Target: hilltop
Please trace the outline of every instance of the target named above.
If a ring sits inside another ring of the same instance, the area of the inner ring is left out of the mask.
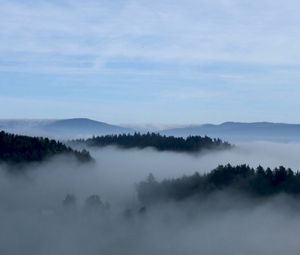
[[[87,162],[92,160],[90,153],[84,150],[80,151],[74,150],[60,142],[46,138],[36,137],[32,137],[20,135],[11,134],[1,131],[0,134],[0,162],[3,162],[11,164],[16,164],[34,162],[39,162],[54,156],[64,154],[73,156],[81,162]]]

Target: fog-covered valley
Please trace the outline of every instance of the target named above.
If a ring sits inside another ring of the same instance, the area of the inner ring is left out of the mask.
[[[175,0],[0,0],[0,255],[288,255],[299,255],[300,203],[300,85],[299,67],[300,61],[300,1],[294,0]]]
[[[44,162],[27,164],[26,170],[19,174],[8,174],[6,164],[1,164],[0,193],[0,215],[1,219],[0,240],[0,254],[151,254],[194,254],[198,253],[211,254],[295,254],[300,247],[297,241],[297,234],[300,226],[299,209],[299,199],[284,194],[257,200],[236,193],[222,192],[210,195],[200,203],[194,199],[178,202],[168,202],[147,207],[137,199],[136,185],[151,173],[159,180],[190,175],[197,171],[201,173],[207,173],[220,164],[230,163],[236,165],[245,163],[255,167],[259,165],[273,167],[283,165],[297,171],[300,167],[300,159],[298,155],[300,144],[248,143],[238,145],[230,150],[189,154],[187,153],[161,152],[150,149],[137,150],[137,149],[124,150],[113,147],[89,150],[95,161],[88,163],[80,163],[70,156],[58,156]],[[90,211],[87,207],[86,199],[92,195],[99,195],[103,203],[110,205],[97,211]],[[73,194],[76,199],[72,208],[68,208],[62,203],[68,194]]]

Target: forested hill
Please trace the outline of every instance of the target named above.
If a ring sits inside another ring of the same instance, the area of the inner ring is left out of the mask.
[[[139,183],[137,187],[138,195],[141,202],[146,204],[169,200],[181,201],[191,198],[202,198],[215,192],[229,191],[241,194],[246,194],[252,197],[266,197],[282,193],[293,195],[300,195],[300,176],[299,172],[295,173],[290,169],[281,166],[272,170],[269,168],[265,169],[260,166],[256,169],[251,168],[246,165],[242,165],[233,167],[229,164],[225,166],[221,165],[209,173],[201,176],[198,172],[191,176],[185,176],[181,178],[164,180],[160,182],[157,182],[151,173],[147,180]]]
[[[3,162],[15,164],[21,163],[32,162],[36,162],[41,161],[52,156],[63,154],[67,154],[75,156],[79,161],[83,162],[87,162],[92,159],[88,151],[78,151],[74,150],[59,142],[45,138],[33,137],[18,135],[11,134],[0,131],[0,162]]]
[[[213,139],[207,136],[203,137],[199,136],[191,136],[186,138],[169,136],[163,136],[159,134],[155,133],[147,133],[145,134],[136,133],[132,134],[112,135],[94,137],[86,140],[77,140],[77,142],[85,143],[89,146],[95,146],[102,147],[111,145],[115,145],[124,148],[138,148],[142,149],[148,147],[152,147],[160,151],[192,152],[198,152],[202,150],[219,149],[228,149],[232,147],[230,144],[219,139]]]

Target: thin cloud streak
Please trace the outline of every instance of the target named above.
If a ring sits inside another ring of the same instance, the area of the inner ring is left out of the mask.
[[[188,64],[201,63],[212,61],[223,61],[260,64],[292,64],[299,63],[299,46],[297,42],[300,38],[299,29],[295,25],[295,21],[299,20],[296,10],[300,7],[296,1],[274,3],[266,0],[258,2],[220,1],[211,2],[203,1],[180,1],[175,4],[169,1],[155,1],[150,5],[143,1],[120,1],[116,4],[111,4],[106,1],[88,1],[84,3],[77,1],[64,1],[60,4],[41,1],[37,5],[23,3],[16,1],[2,1],[1,6],[1,35],[0,52],[18,52],[22,57],[22,53],[39,53],[43,59],[43,54],[62,54],[79,56],[92,55],[101,62],[106,62],[115,58],[138,58],[166,62],[178,60]],[[97,60],[93,59],[90,63],[97,67]]]

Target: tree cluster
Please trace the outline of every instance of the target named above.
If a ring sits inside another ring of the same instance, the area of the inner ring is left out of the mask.
[[[226,191],[236,192],[249,195],[255,197],[266,197],[281,193],[284,193],[297,196],[300,195],[300,172],[294,172],[289,168],[281,166],[272,170],[269,168],[265,169],[260,166],[255,169],[245,165],[233,166],[229,164],[224,166],[220,165],[209,173],[201,175],[197,172],[191,176],[184,176],[180,178],[172,179],[167,179],[160,182],[156,181],[152,174],[150,174],[147,180],[139,183],[137,187],[138,196],[141,202],[147,204],[155,202],[170,200],[180,201],[190,198],[200,198],[206,196],[215,192]]]
[[[93,212],[93,211],[98,213],[99,212],[107,210],[109,210],[110,206],[108,202],[103,202],[99,195],[94,194],[89,196],[88,196],[84,204],[84,210],[86,211]],[[77,208],[77,200],[74,194],[67,194],[67,195],[63,201],[62,203],[64,208],[66,209],[73,210]]]
[[[74,150],[60,142],[46,138],[24,136],[22,135],[9,134],[2,131],[0,133],[0,162],[12,163],[14,164],[30,162],[38,162],[55,155],[64,154],[74,155],[79,161],[84,162],[90,161],[92,159],[90,155],[86,150],[80,151]]]
[[[124,148],[138,148],[142,149],[147,147],[151,147],[161,151],[191,152],[198,152],[205,149],[227,149],[232,147],[228,142],[224,142],[220,139],[213,139],[207,136],[203,137],[199,136],[190,136],[186,138],[170,136],[164,136],[157,133],[148,133],[144,134],[138,133],[132,134],[125,134],[113,135],[99,136],[95,137],[85,140],[77,140],[77,142],[85,143],[90,146],[95,146],[102,147],[111,145],[115,145]]]

